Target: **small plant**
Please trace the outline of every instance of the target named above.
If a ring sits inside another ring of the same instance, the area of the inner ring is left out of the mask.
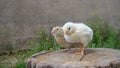
[[[36,43],[37,47],[36,49],[39,53],[39,51],[50,50],[57,50],[61,48],[59,46],[56,42],[56,41],[53,36],[50,36],[52,35],[46,32],[48,31],[44,30],[41,30],[40,33],[40,35],[36,37],[37,45]]]
[[[9,53],[7,54],[12,53],[12,48],[13,50],[12,43],[10,40],[10,35],[8,31],[8,27],[6,26],[4,26],[0,31],[0,54],[5,53]]]
[[[98,47],[109,48],[117,48],[115,46],[116,46],[116,42],[120,41],[115,39],[118,39],[116,38],[117,34],[115,30],[107,23],[109,22],[104,21],[100,18],[97,17],[94,21],[90,22],[88,22],[89,24],[88,25],[93,29],[94,33],[94,34],[92,42],[91,42],[89,47],[94,47],[92,48]],[[120,49],[120,47],[119,47],[116,49]]]
[[[26,62],[22,61],[20,61],[17,63],[16,64],[13,68],[26,68]]]

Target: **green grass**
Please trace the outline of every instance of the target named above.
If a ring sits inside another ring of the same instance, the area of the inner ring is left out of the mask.
[[[95,20],[91,21],[89,21],[87,25],[91,27],[93,29],[94,33],[93,39],[89,44],[88,48],[108,48],[119,49],[120,51],[120,31],[116,32],[115,29],[112,28],[112,26],[110,26],[108,22],[104,21],[100,18],[96,18]],[[25,68],[26,62],[25,62],[27,58],[33,54],[43,51],[50,50],[58,50],[62,48],[56,43],[56,42],[53,36],[45,30],[41,30],[40,32],[39,30],[39,35],[34,37],[33,41],[29,41],[26,43],[32,47],[32,49],[31,50],[26,52],[27,53],[20,53],[16,52],[16,54],[13,55],[15,56],[19,59],[18,63],[12,68]],[[8,66],[0,65],[0,68],[10,68],[12,67]],[[2,61],[4,56],[0,56],[0,61]]]
[[[95,48],[102,48],[100,47],[105,48],[109,48],[120,49],[120,45],[119,47],[120,43],[119,44],[120,39],[120,32],[118,32],[113,28],[112,27],[108,22],[104,21],[100,18],[96,18],[94,21],[90,22],[88,22],[88,25],[92,28],[94,32],[93,39],[90,44],[89,47],[92,48],[90,47]]]
[[[26,68],[26,62],[22,60],[23,61],[19,61],[14,67],[15,68]]]
[[[16,65],[12,67],[9,65],[0,65],[0,68],[26,68],[26,62],[22,60],[17,63],[16,64]]]

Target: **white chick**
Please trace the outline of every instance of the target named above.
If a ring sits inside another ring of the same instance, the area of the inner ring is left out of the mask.
[[[74,54],[79,54],[84,55],[84,50],[88,43],[92,40],[93,36],[93,30],[89,27],[86,25],[82,23],[76,23],[69,22],[65,23],[65,25],[63,26],[64,36],[65,40],[69,43],[82,43],[82,48],[79,48],[81,49]],[[80,45],[81,47],[81,44]]]
[[[81,43],[69,43],[65,41],[64,34],[62,27],[54,27],[51,32],[54,36],[57,42],[61,47],[66,48],[68,49],[65,51],[69,51],[71,47],[75,47],[79,44]]]

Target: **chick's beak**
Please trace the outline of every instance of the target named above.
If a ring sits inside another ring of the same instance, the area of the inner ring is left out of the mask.
[[[67,30],[64,30],[64,35],[68,34],[67,33]]]

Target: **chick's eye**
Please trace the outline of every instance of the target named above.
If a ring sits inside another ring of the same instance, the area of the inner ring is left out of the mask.
[[[67,29],[70,30],[70,27]]]
[[[58,27],[57,30],[59,30]]]

